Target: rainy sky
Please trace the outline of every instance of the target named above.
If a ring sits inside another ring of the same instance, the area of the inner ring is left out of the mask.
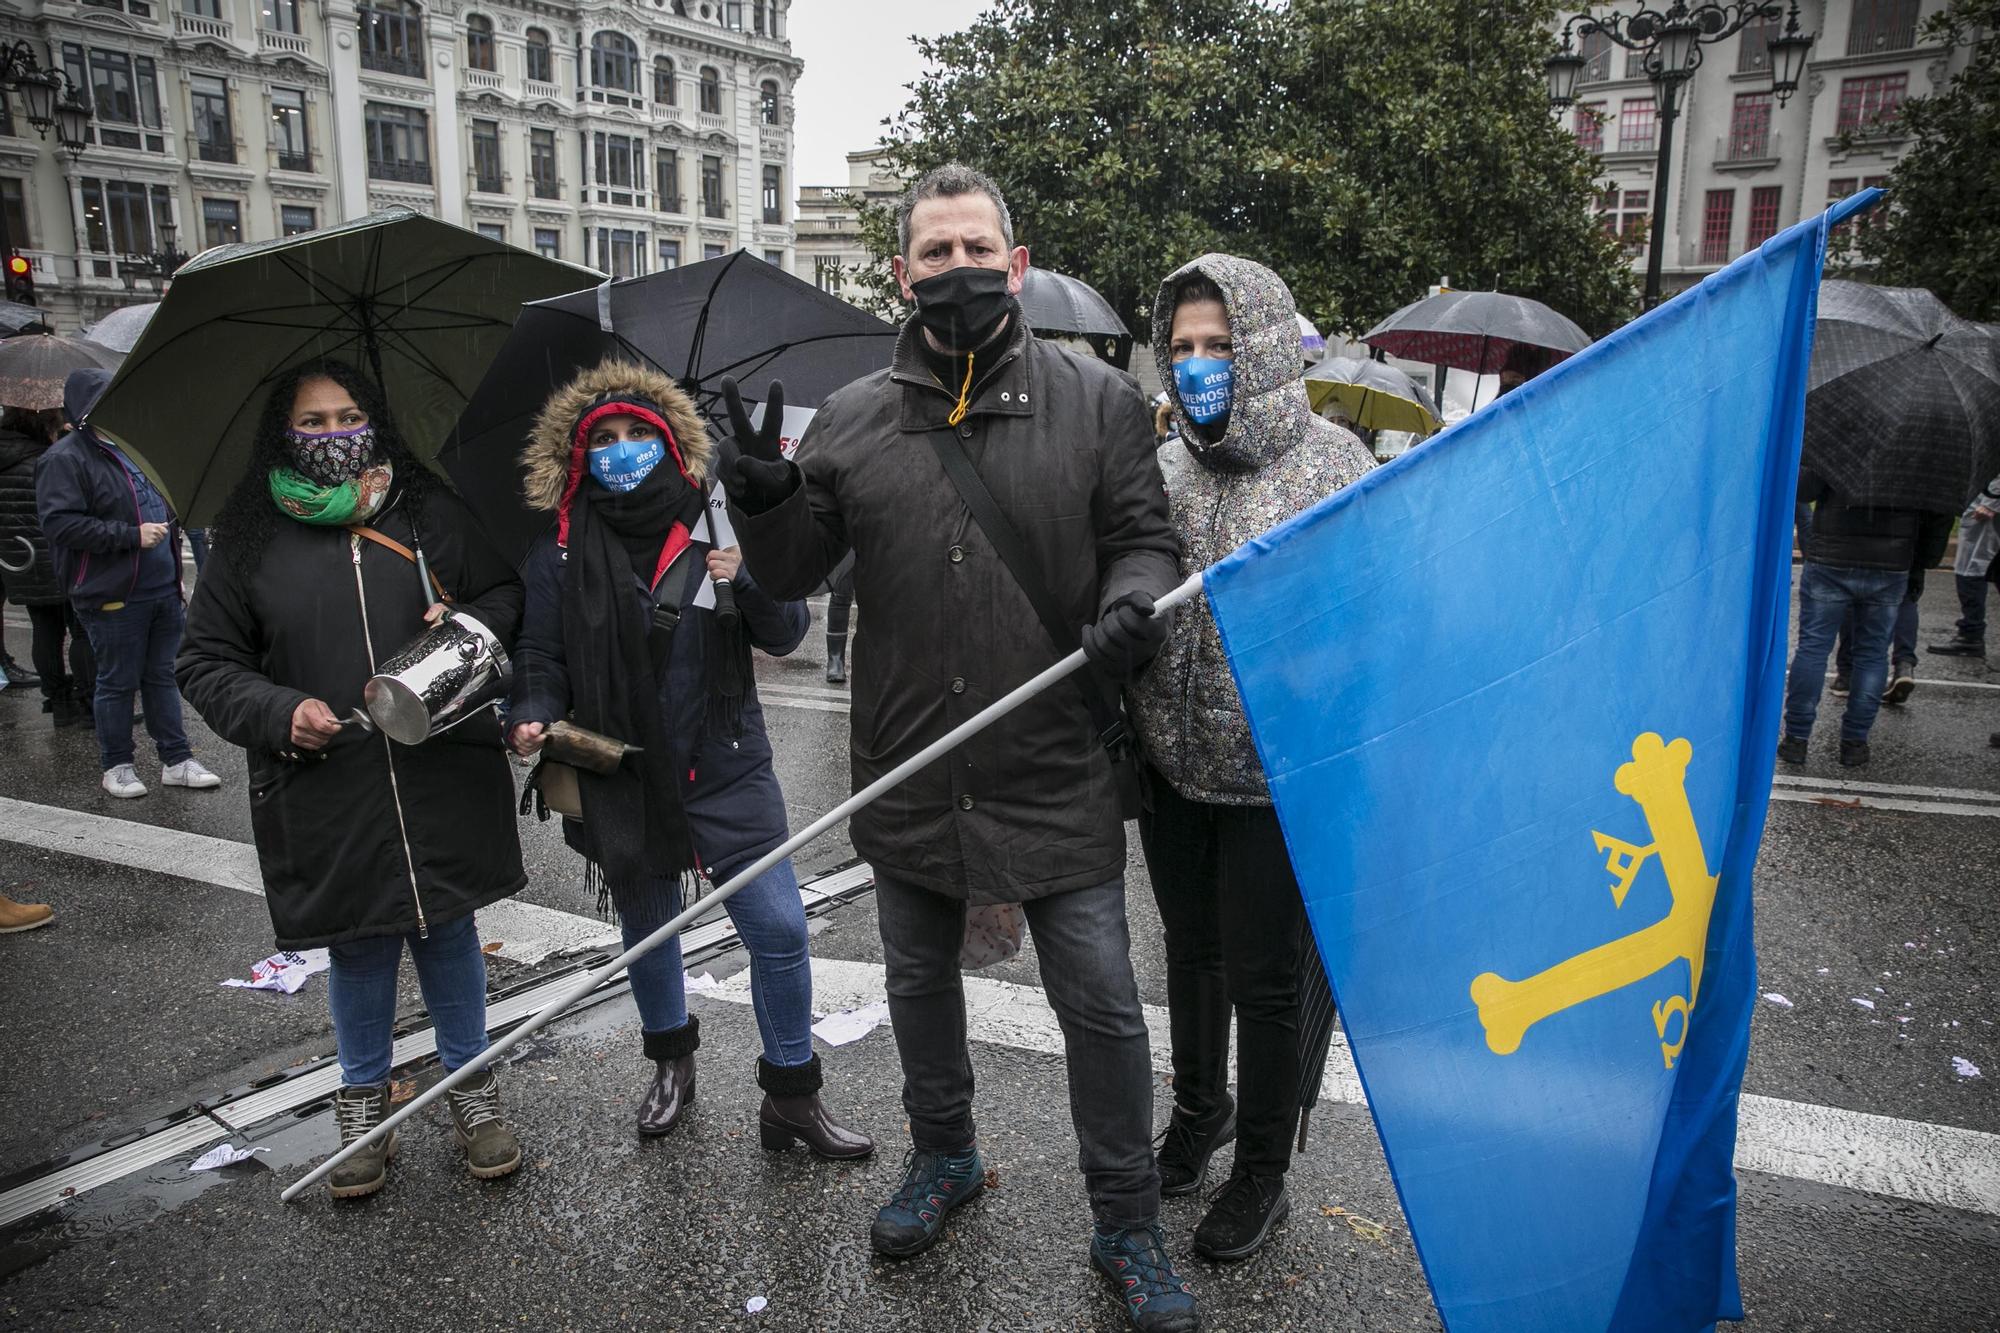
[[[805,62],[805,73],[795,92],[796,185],[846,185],[846,153],[872,146],[882,134],[881,120],[901,110],[907,96],[904,86],[918,77],[923,65],[908,39],[911,34],[934,35],[966,27],[983,7],[981,0],[876,0],[865,6],[831,0],[796,0],[789,13],[789,34],[794,54]]]

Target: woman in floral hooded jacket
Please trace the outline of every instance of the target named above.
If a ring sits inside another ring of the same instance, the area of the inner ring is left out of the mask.
[[[1234,1136],[1238,1141],[1233,1173],[1197,1229],[1195,1248],[1210,1259],[1242,1259],[1257,1251],[1290,1209],[1284,1190],[1299,1088],[1299,977],[1304,911],[1258,756],[1212,618],[1199,607],[1178,616],[1166,646],[1134,688],[1131,701],[1146,776],[1140,833],[1166,936],[1175,1108],[1159,1152],[1163,1192],[1181,1195],[1199,1190],[1211,1155]],[[1152,343],[1181,435],[1159,455],[1187,576],[1361,476],[1374,462],[1351,433],[1312,414],[1302,378],[1295,304],[1284,282],[1271,270],[1245,259],[1211,253],[1179,269],[1163,283],[1155,308]],[[1238,1030],[1240,1107],[1226,1090],[1231,1008]]]

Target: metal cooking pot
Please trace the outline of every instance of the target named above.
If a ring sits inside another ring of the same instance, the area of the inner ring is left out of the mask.
[[[507,653],[495,635],[476,618],[454,609],[383,663],[363,689],[364,706],[375,727],[400,744],[415,745],[463,721],[506,696],[511,684],[511,667]]]

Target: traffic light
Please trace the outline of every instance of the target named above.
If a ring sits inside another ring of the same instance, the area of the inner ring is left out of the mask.
[[[37,305],[32,261],[25,256],[15,253],[9,253],[5,262],[5,295],[8,300],[24,305]]]

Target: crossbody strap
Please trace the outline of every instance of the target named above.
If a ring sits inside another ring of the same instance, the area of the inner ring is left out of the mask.
[[[394,552],[413,564],[418,564],[417,556],[411,548],[379,531],[366,525],[353,525],[349,530],[359,536]],[[431,585],[441,603],[450,603],[454,600],[445,590],[435,574],[425,567],[425,571],[429,576]]]
[[[994,547],[1000,559],[1029,600],[1047,634],[1065,657],[1080,646],[1080,632],[1068,624],[1016,528],[1010,523],[975,470],[958,437],[950,431],[932,431],[929,439],[945,472],[969,510],[972,517]],[[1099,737],[1108,749],[1118,749],[1125,739],[1125,726],[1121,711],[1089,671],[1072,675],[1081,691]]]

